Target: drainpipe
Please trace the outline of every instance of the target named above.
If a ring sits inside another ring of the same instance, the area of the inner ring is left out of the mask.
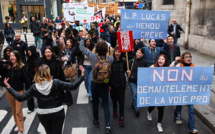
[[[185,38],[184,45],[185,49],[188,49],[189,47],[188,40],[189,40],[190,26],[190,18],[191,4],[191,0],[187,0],[186,9],[186,23],[185,34]]]

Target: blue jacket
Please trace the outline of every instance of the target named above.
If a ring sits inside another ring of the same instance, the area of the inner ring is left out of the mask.
[[[144,51],[144,58],[146,61],[148,65],[149,66],[153,65],[153,63],[154,65],[157,60],[158,56],[162,53],[163,53],[163,47],[155,47],[154,56],[154,60],[153,58],[153,54],[150,47],[142,47]]]
[[[13,38],[9,40],[12,40],[13,40],[15,35],[15,33],[13,29],[13,28],[10,27],[9,29],[7,28],[4,29],[4,33],[5,39],[7,35],[12,34]],[[7,40],[8,42],[8,39],[6,39]]]

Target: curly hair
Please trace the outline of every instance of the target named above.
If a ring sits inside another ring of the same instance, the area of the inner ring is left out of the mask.
[[[164,67],[168,67],[169,66],[168,61],[168,57],[167,59],[166,55],[162,54],[161,53],[157,59],[156,64],[155,62],[154,67],[159,67],[158,61],[159,57],[162,57],[160,56],[164,57],[165,61],[164,65],[162,66]]]
[[[98,43],[97,41],[96,50],[96,54],[97,52],[99,56],[103,56],[106,55],[107,51],[108,53],[107,44],[105,41],[99,41]]]

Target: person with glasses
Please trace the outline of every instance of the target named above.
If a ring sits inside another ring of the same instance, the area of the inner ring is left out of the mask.
[[[176,58],[176,60],[171,63],[170,67],[194,67],[194,64],[192,64],[192,57],[191,53],[187,52],[185,52],[185,54],[184,52],[180,58]],[[188,119],[188,126],[189,132],[194,133],[192,134],[198,133],[198,131],[195,126],[195,120],[194,105],[187,105],[188,107],[189,116]],[[181,114],[182,106],[180,105],[181,106],[176,106],[176,108],[174,114],[174,118],[175,122],[177,125],[181,125],[182,123]]]

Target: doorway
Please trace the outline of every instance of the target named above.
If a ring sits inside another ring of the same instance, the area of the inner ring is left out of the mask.
[[[28,22],[31,22],[31,18],[34,17],[35,17],[35,20],[39,20],[41,23],[42,18],[45,17],[45,10],[43,5],[37,5],[33,6],[21,6],[21,12],[22,16],[25,15],[26,15],[27,19],[28,17]],[[30,25],[30,23],[27,24]]]

